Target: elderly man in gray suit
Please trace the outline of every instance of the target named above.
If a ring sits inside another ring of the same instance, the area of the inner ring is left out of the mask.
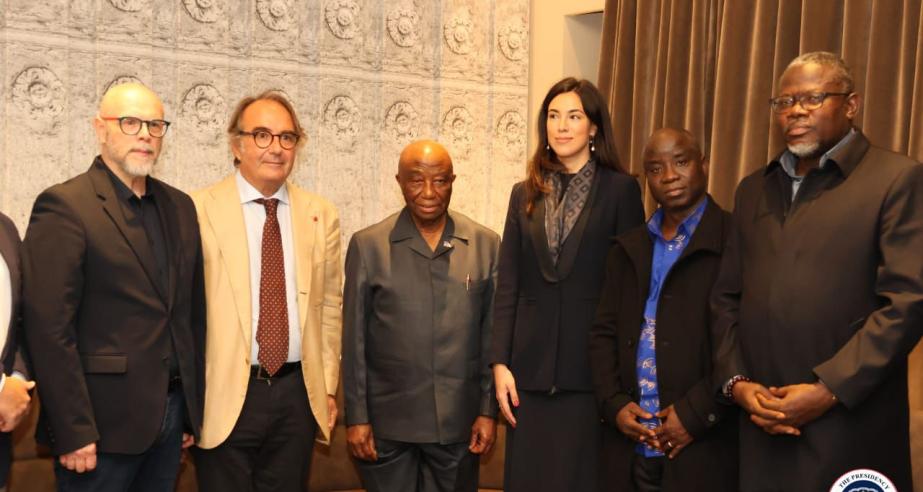
[[[349,450],[358,461],[363,483],[370,492],[449,491],[477,491],[478,455],[489,451],[495,439],[497,405],[493,393],[491,373],[485,357],[489,336],[499,248],[499,235],[448,207],[455,177],[450,156],[442,146],[432,141],[417,141],[407,146],[401,154],[396,178],[407,204],[403,210],[353,235],[346,257],[346,282],[344,292],[343,373]]]

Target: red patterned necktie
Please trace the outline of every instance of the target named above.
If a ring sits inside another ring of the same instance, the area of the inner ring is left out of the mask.
[[[257,199],[256,202],[265,205],[266,219],[263,227],[259,300],[259,317],[256,338],[259,346],[258,361],[269,375],[274,375],[288,358],[289,326],[287,306],[284,263],[280,229],[277,216],[278,199]]]

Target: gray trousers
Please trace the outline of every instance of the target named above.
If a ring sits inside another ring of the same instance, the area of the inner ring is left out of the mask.
[[[468,452],[468,442],[442,445],[435,443],[408,443],[375,438],[375,445],[378,455],[378,460],[374,462],[356,460],[363,483],[368,492],[477,492],[478,476],[479,456]]]

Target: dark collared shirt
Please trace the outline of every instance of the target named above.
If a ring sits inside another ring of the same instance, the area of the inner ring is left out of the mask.
[[[144,230],[150,249],[153,254],[157,271],[155,280],[159,291],[166,297],[169,283],[169,268],[166,241],[160,216],[155,198],[150,188],[150,178],[146,177],[147,183],[145,194],[139,197],[114,174],[101,160],[97,159],[95,165],[100,166],[106,171],[112,182],[127,224],[132,228],[141,225]],[[171,339],[170,370],[171,376],[178,375],[178,363]]]
[[[796,172],[797,167],[798,157],[786,149],[777,161],[784,171],[792,179],[792,187],[791,200],[794,200],[805,176],[798,176]],[[821,156],[819,163],[818,169],[823,170],[829,161],[833,160],[835,163],[835,154],[849,144],[857,133],[855,129],[851,129],[849,133],[844,137],[835,145]]]

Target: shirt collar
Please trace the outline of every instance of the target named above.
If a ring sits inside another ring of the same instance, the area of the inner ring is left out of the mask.
[[[707,197],[701,200],[701,202],[692,213],[683,220],[678,227],[675,239],[681,236],[688,238],[694,233],[704,213],[708,201]],[[662,235],[661,229],[664,213],[662,208],[658,208],[648,221],[647,226],[649,231],[653,237],[658,238],[664,241],[668,241]]]
[[[409,208],[405,206],[403,210],[401,211],[394,228],[391,232],[389,238],[391,242],[396,242],[407,239],[419,234],[411,216]],[[467,242],[471,234],[467,224],[463,221],[457,221],[453,219],[454,212],[448,209],[447,214],[447,220],[443,236],[445,239],[454,238],[462,240]]]
[[[284,183],[271,197],[265,197],[251,184],[244,178],[239,169],[235,172],[235,176],[241,204],[252,202],[258,199],[269,198],[274,198],[279,200],[279,202],[288,205],[289,203],[289,198],[286,185]]]
[[[113,183],[115,193],[117,197],[124,201],[129,201],[137,196],[105,163],[100,157],[95,163],[98,166],[105,170]],[[150,181],[149,177],[145,177],[146,183],[145,192],[146,193],[139,198],[153,198],[150,187]]]
[[[852,128],[839,142],[821,156],[819,163],[819,168],[824,169],[828,161],[832,162],[841,168],[840,158],[839,154],[845,148],[854,140],[857,133],[856,129]],[[803,176],[797,176],[796,171],[796,167],[798,158],[787,149],[779,156],[778,159],[770,163],[768,170],[775,167],[774,165],[780,166],[787,175],[793,179],[798,180],[803,179]]]

